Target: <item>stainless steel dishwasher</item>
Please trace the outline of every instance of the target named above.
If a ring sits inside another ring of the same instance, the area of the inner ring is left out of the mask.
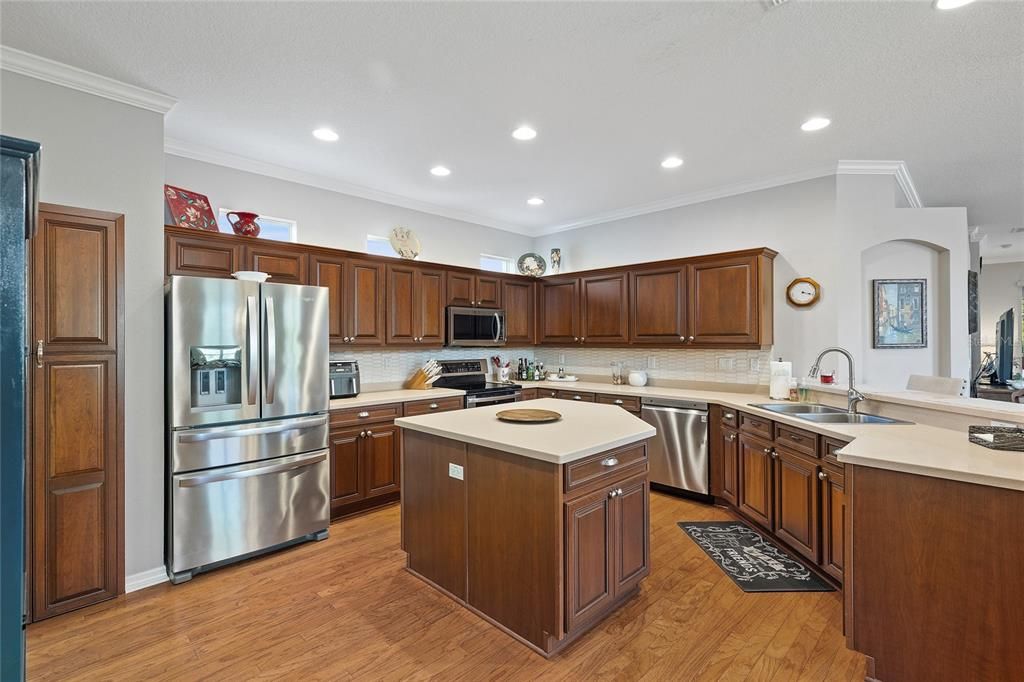
[[[643,398],[641,405],[641,418],[656,428],[658,434],[648,442],[648,448],[651,483],[671,492],[684,493],[709,501],[708,404],[703,402],[654,398]]]

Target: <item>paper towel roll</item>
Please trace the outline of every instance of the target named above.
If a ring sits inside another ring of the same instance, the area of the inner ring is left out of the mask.
[[[789,391],[790,381],[792,377],[792,363],[787,361],[770,361],[770,398],[784,400],[789,398]]]

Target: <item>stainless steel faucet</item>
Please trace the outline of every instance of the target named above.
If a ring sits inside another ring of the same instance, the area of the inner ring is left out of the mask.
[[[864,395],[855,388],[855,373],[854,360],[852,354],[844,348],[838,347],[829,347],[821,352],[809,371],[809,376],[814,377],[818,376],[822,359],[830,352],[835,352],[844,355],[848,361],[849,375],[848,402],[848,412],[851,414],[856,414],[858,404],[866,399]]]

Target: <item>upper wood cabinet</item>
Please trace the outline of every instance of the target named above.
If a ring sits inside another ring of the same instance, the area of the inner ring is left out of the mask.
[[[309,283],[308,270],[308,250],[302,246],[289,246],[274,242],[261,243],[257,242],[246,246],[245,251],[245,269],[268,273],[271,277],[270,283],[298,284],[304,285]]]
[[[332,347],[345,343],[348,335],[347,324],[347,265],[344,259],[317,254],[313,254],[310,259],[310,284],[327,288],[329,293],[329,342]]]
[[[230,277],[232,273],[242,269],[244,244],[211,239],[202,232],[196,231],[192,234],[167,231],[165,235],[165,269],[167,275],[183,275],[213,277]]]
[[[356,345],[382,345],[385,341],[385,265],[374,261],[355,259],[348,259],[346,264],[348,269],[346,321],[346,343]]]
[[[685,343],[687,339],[687,270],[685,266],[672,266],[664,268],[631,271],[629,279],[630,341],[636,344],[674,344]]]
[[[441,345],[444,340],[445,271],[396,264],[387,266],[387,289],[388,293],[386,309],[387,319],[387,344],[426,344]]]
[[[627,273],[621,272],[584,277],[580,278],[580,343],[595,345],[623,345],[629,342],[628,324],[629,306]]]
[[[708,259],[689,265],[688,341],[694,344],[731,345],[769,345],[773,341],[771,268],[770,261],[764,255],[745,255],[733,257]]]
[[[533,344],[535,340],[535,283],[519,280],[501,279],[501,298],[504,302],[505,310],[506,337],[509,344]]]
[[[448,305],[494,308],[500,308],[502,303],[501,278],[490,275],[468,273],[457,271],[448,271],[446,279]]]
[[[538,283],[537,304],[537,342],[544,344],[569,344],[578,343],[580,334],[579,313],[579,281],[576,277],[569,279],[560,279],[542,280]]]

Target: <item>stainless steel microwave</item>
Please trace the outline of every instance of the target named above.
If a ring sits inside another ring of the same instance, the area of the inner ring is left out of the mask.
[[[451,306],[447,310],[447,345],[455,347],[475,347],[504,346],[506,341],[505,311],[498,309],[489,309]]]

